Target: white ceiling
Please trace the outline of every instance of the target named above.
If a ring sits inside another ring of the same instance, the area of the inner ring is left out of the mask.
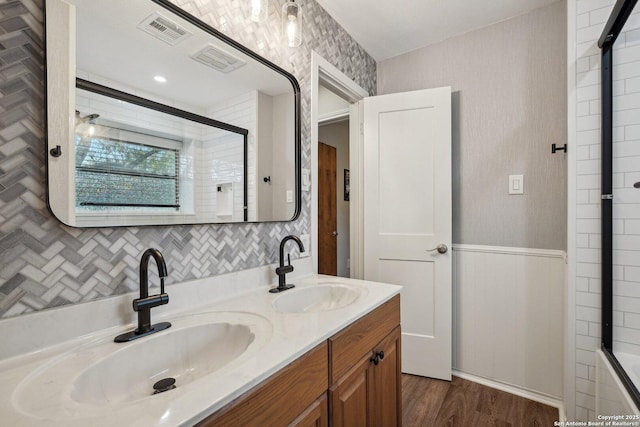
[[[78,70],[89,74],[89,80],[108,85],[120,82],[126,91],[164,103],[178,102],[180,107],[205,116],[207,109],[221,102],[255,90],[273,96],[284,93],[293,93],[293,87],[286,78],[154,3],[150,1],[110,0],[73,0],[76,7],[76,65]],[[138,29],[137,25],[154,12],[158,12],[193,35],[172,46]],[[226,74],[195,61],[190,56],[209,44],[215,46],[229,54],[246,61],[246,65]],[[154,75],[163,75],[167,80],[164,84],[153,80]],[[108,79],[104,83],[99,77]],[[87,78],[83,73],[78,75]]]
[[[316,0],[377,62],[447,39],[512,17],[524,14],[535,9],[554,3],[559,0],[408,0],[400,1],[378,0]]]

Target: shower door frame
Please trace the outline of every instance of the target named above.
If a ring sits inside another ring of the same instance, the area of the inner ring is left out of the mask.
[[[617,0],[597,44],[602,49],[601,64],[601,72],[602,84],[601,101],[602,105],[601,148],[602,169],[601,178],[601,280],[602,287],[601,299],[601,323],[602,341],[601,346],[604,353],[637,406],[640,407],[640,392],[631,380],[613,353],[613,229],[612,225],[613,213],[613,52],[615,42],[636,4],[638,0]]]

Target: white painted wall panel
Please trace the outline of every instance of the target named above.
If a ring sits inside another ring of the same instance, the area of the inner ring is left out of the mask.
[[[454,250],[454,348],[453,365],[456,370],[561,399],[563,394],[563,344],[565,260],[564,252],[481,246],[455,245]]]

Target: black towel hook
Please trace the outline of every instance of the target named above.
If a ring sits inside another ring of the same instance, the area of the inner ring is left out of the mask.
[[[56,145],[56,147],[51,149],[50,152],[51,156],[54,157],[60,157],[62,154],[61,147],[60,145]]]
[[[564,151],[566,154],[567,150],[567,144],[563,144],[565,145],[558,147],[554,142],[552,145],[552,153],[554,153],[554,154],[558,151]]]

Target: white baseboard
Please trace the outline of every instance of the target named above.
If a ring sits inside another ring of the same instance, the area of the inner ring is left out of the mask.
[[[566,421],[566,416],[563,401],[553,397],[515,386],[507,384],[459,371],[453,369],[452,374],[463,379],[470,381],[492,388],[522,397],[557,408],[559,412],[559,417],[558,421]]]

